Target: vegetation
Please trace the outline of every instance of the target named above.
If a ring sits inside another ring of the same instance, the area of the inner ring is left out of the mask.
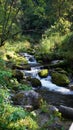
[[[50,66],[50,67],[55,68],[56,72],[52,74],[53,81],[55,84],[57,79],[57,85],[65,85],[69,83],[70,81],[67,76],[65,72],[65,70],[69,73],[69,77],[72,78],[73,74],[73,0],[25,0],[27,1],[21,0],[0,0],[0,129],[3,130],[37,130],[35,129],[41,130],[41,129],[45,130],[50,128],[51,127],[47,124],[53,124],[55,116],[56,115],[50,114],[50,113],[52,112],[47,112],[47,104],[43,103],[40,109],[41,111],[49,113],[49,118],[48,122],[44,125],[40,126],[38,122],[37,115],[35,112],[30,112],[22,107],[18,106],[14,106],[13,102],[12,101],[11,96],[15,94],[19,91],[31,90],[35,83],[35,87],[41,86],[41,82],[35,78],[31,79],[31,78],[30,76],[25,79],[23,75],[24,74],[20,72],[20,69],[26,69],[30,70],[30,67],[25,57],[20,56],[20,52],[27,52],[34,55],[39,62],[45,65],[48,64],[47,68],[49,68],[50,64],[52,60],[64,60],[65,62],[63,65],[59,66],[53,65],[55,66]],[[41,78],[48,76],[48,69],[47,69],[44,69],[38,73]],[[57,67],[64,67],[64,71],[59,70],[57,70]],[[29,83],[30,79],[31,80],[31,84]],[[17,69],[18,69],[19,73],[18,75]],[[61,84],[61,78],[63,82]],[[59,113],[56,114],[59,115]],[[50,129],[53,130],[53,128]]]

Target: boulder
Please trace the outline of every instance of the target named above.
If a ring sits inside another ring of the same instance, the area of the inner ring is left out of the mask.
[[[13,77],[16,78],[20,83],[21,78],[22,80],[24,76],[23,74],[24,73],[19,70],[14,70],[13,73]]]
[[[30,57],[29,60],[30,62],[34,62],[35,58],[34,60],[34,57]]]
[[[36,78],[31,78],[30,81],[32,86],[37,88],[42,86],[40,80]]]
[[[56,84],[57,85],[61,86],[65,86],[69,84],[70,82],[70,81],[67,75],[65,74],[64,74],[57,72],[53,72],[51,73],[52,81],[52,82]]]
[[[47,77],[49,72],[48,69],[44,69],[40,71],[39,70],[38,75],[42,78],[46,78]]]
[[[60,68],[55,68],[55,72],[56,71],[60,73],[68,75],[68,74],[64,69]]]
[[[39,95],[41,94],[39,94],[33,90],[28,90],[30,91],[22,91],[16,94],[13,99],[15,105],[20,105],[24,107],[25,106],[32,106],[34,108],[39,108],[42,102],[41,103],[42,99],[41,96]]]
[[[73,119],[73,108],[61,105],[60,104],[59,111],[60,112],[61,112],[63,117],[71,119]]]

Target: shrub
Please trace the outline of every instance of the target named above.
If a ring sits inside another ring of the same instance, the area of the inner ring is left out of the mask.
[[[34,130],[35,128],[35,130],[39,127],[38,126],[35,120],[31,115],[31,114],[24,110],[23,108],[19,107],[14,107],[11,105],[10,104],[9,98],[9,94],[7,89],[0,89],[0,129],[3,130],[7,130],[5,129],[10,130],[15,130],[13,129],[18,130],[26,130],[27,127],[29,130],[31,129]]]
[[[9,79],[12,75],[11,69],[10,71],[7,67],[6,69],[5,61],[1,59],[0,60],[0,84],[3,85],[7,85],[7,84],[9,81]]]

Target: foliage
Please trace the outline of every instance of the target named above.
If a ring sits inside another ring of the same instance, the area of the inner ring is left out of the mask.
[[[10,130],[15,130],[13,129],[18,130],[26,130],[27,126],[29,128],[27,129],[32,129],[33,130],[37,128],[38,127],[36,122],[35,121],[31,116],[31,114],[24,110],[22,109],[24,108],[18,107],[14,107],[11,105],[10,104],[9,98],[9,94],[7,89],[0,89],[0,98],[1,96],[0,101],[0,126],[1,130],[7,130],[5,129]]]
[[[42,37],[42,40],[40,42],[39,47],[35,48],[36,49],[35,56],[36,54],[37,59],[44,60],[44,61],[48,61],[52,59],[54,59],[54,56],[55,58],[57,51],[58,53],[58,50],[60,47],[65,36],[60,36],[60,34],[58,33],[54,33],[56,34],[50,34],[52,35],[48,37],[45,33]],[[40,56],[37,57],[38,54]]]
[[[50,36],[51,34],[60,33],[60,35],[64,35],[69,33],[70,31],[70,30],[72,23],[71,22],[67,20],[62,17],[58,19],[54,24],[55,25],[51,25],[51,28],[46,30],[45,33],[46,36]]]
[[[10,39],[11,40],[6,41],[6,44],[4,46],[6,52],[8,51],[21,52],[19,51],[26,52],[30,47],[31,49],[31,45],[27,38],[23,37],[19,38],[21,39],[14,40]]]
[[[5,63],[5,61],[0,58],[0,84],[3,85],[7,85],[9,81],[9,79],[12,75],[12,74],[11,70],[7,69]]]
[[[0,17],[1,15],[0,24],[0,46],[4,45],[5,40],[6,40],[18,32],[19,32],[19,24],[18,20],[17,15],[19,15],[20,9],[20,0],[17,1],[17,2],[14,0],[13,1],[3,0],[4,1],[1,0],[0,3]]]
[[[24,83],[20,83],[16,80],[18,79],[12,78],[11,78],[9,83],[8,88],[12,89],[16,91],[21,90],[31,90],[32,88],[33,87],[29,86],[27,82],[25,80],[25,85]]]

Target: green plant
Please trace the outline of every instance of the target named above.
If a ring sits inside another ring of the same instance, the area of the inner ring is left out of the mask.
[[[33,129],[31,130],[36,130],[38,127],[37,122],[33,119],[35,118],[32,118],[31,114],[22,108],[20,107],[15,107],[10,104],[10,100],[9,96],[10,97],[9,93],[7,89],[4,89],[0,88],[0,129],[3,130],[26,130],[28,128],[29,130]]]

